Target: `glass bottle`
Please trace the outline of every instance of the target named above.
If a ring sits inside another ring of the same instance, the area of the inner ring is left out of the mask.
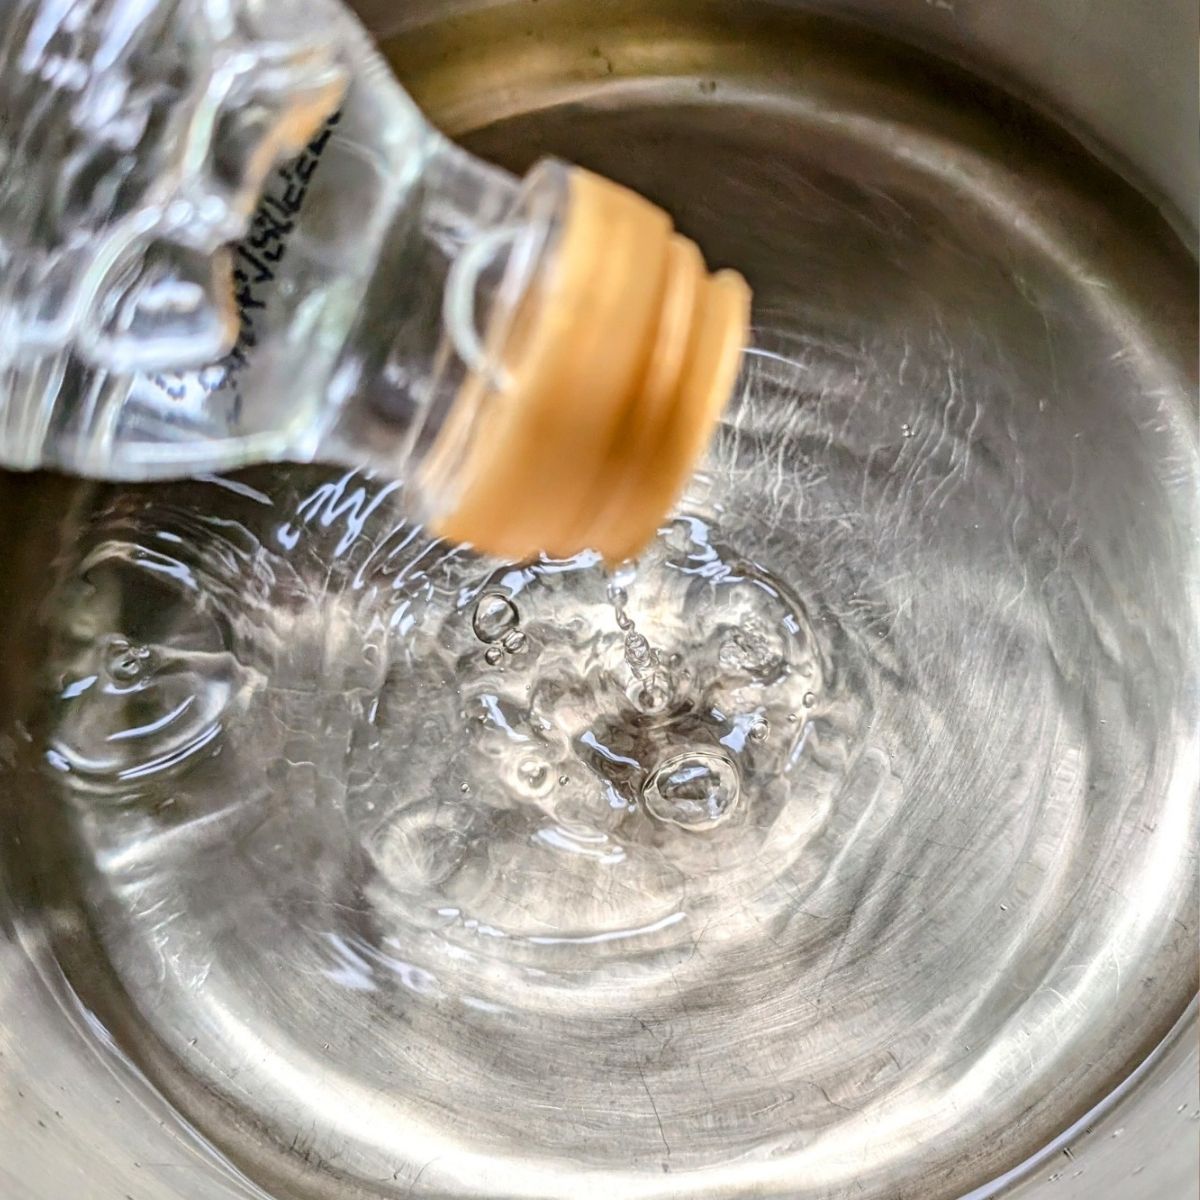
[[[615,560],[637,551],[669,508],[704,446],[732,386],[748,325],[749,290],[734,272],[709,274],[694,244],[674,232],[666,215],[634,194],[580,170],[546,160],[520,180],[471,156],[430,127],[340,0],[87,0],[73,5],[13,0],[0,27],[0,267],[0,463],[17,468],[48,466],[102,478],[143,480],[222,471],[265,460],[320,461],[374,466],[406,480],[413,509],[438,531],[508,557],[593,547]]]

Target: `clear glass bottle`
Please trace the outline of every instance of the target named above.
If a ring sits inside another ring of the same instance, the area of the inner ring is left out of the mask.
[[[200,0],[196,3],[16,0],[0,20],[0,141],[0,463],[17,468],[48,466],[105,478],[141,480],[227,470],[261,460],[318,460],[379,467],[410,482],[414,508],[441,531],[498,553],[572,552],[588,544],[615,558],[636,550],[675,498],[731,388],[748,321],[748,289],[732,272],[709,275],[694,245],[673,232],[665,215],[630,192],[554,161],[540,164],[522,181],[465,153],[427,124],[340,0]]]

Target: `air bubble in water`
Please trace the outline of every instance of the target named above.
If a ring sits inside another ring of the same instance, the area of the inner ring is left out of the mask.
[[[802,701],[804,707],[809,708],[814,707],[817,698],[813,692],[809,691],[804,694]]]
[[[650,666],[652,659],[651,648],[645,636],[635,631],[630,631],[625,637],[625,657],[630,666],[636,668]]]
[[[503,652],[500,647],[492,646],[485,653],[484,657],[486,662],[490,665],[494,666],[500,663],[503,657]]]
[[[639,708],[645,712],[650,713],[658,712],[664,708],[669,697],[668,692],[651,682],[642,686],[636,693],[636,702]]]
[[[504,650],[511,654],[515,654],[523,650],[527,643],[527,638],[525,633],[518,629],[513,629],[505,635],[501,643]]]
[[[538,789],[545,783],[548,772],[547,766],[542,762],[536,759],[528,759],[521,763],[518,769],[518,775],[524,785],[532,789]]]
[[[748,732],[749,739],[757,743],[761,743],[765,741],[769,733],[769,723],[765,718],[759,717],[751,725]]]
[[[475,605],[472,621],[473,632],[479,640],[489,644],[499,642],[507,635],[514,631],[519,621],[519,615],[516,607],[506,596],[493,592],[482,595]]]
[[[727,817],[736,806],[739,794],[739,776],[735,764],[725,755],[706,750],[693,750],[674,755],[663,762],[651,773],[643,788],[643,799],[650,814],[660,820],[694,831],[711,829]]]
[[[125,637],[116,636],[111,639],[106,648],[104,663],[106,672],[113,681],[122,684],[134,683],[152,673],[154,666],[154,654],[150,647],[129,642]]]

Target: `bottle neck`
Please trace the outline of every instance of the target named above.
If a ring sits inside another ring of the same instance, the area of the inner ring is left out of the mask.
[[[332,409],[338,417],[320,449],[354,463],[374,462],[411,483],[410,504],[438,533],[505,557],[522,558],[544,550],[563,557],[589,547],[616,561],[640,551],[680,492],[728,399],[748,330],[749,291],[740,276],[727,271],[710,275],[695,244],[674,231],[668,214],[619,185],[549,159],[540,163],[519,183],[439,139],[426,161],[419,186],[392,234],[337,373]]]

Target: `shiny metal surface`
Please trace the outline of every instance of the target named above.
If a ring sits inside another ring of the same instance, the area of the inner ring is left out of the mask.
[[[1012,892],[1030,903],[1019,939],[999,935],[1003,884],[987,872],[1006,857],[987,843],[988,795],[1011,795],[1000,764],[986,776],[995,792],[963,791],[961,812],[939,811],[916,889],[896,891],[890,908],[861,904],[927,967],[917,984],[891,974],[893,994],[922,998],[909,1015],[913,1030],[987,1029],[1005,1049],[1003,1012],[1029,1034],[1021,1055],[979,1071],[965,1046],[958,1125],[891,1137],[847,1124],[846,1161],[827,1168],[827,1184],[764,1185],[764,1194],[879,1197],[1182,1198],[1192,1191],[1200,1111],[1195,1065],[1196,916],[1195,883],[1196,570],[1195,266],[1150,205],[1045,125],[971,80],[888,43],[774,6],[538,4],[443,4],[374,12],[402,77],[447,129],[511,166],[553,150],[632,182],[669,206],[712,257],[744,267],[758,290],[760,325],[813,340],[799,360],[822,419],[840,401],[880,439],[874,460],[822,421],[790,445],[821,505],[825,478],[854,481],[847,514],[866,497],[919,498],[908,562],[936,566],[935,544],[994,569],[995,600],[1025,612],[1009,572],[1020,561],[1060,654],[1046,674],[1027,661],[1029,705],[1070,715],[1059,736],[1095,719],[1081,767],[1040,742],[992,741],[988,730],[1035,730],[1031,715],[999,703],[955,689],[976,659],[951,602],[885,578],[840,620],[907,595],[933,607],[930,672],[980,720],[980,747],[1045,757],[1055,768],[1029,798],[1031,855],[1014,854]],[[311,1119],[349,1104],[342,1093],[306,1096],[279,1113],[227,1099],[264,1086],[263,1057],[244,1050],[220,1080],[186,1057],[187,994],[161,986],[155,1015],[129,1013],[129,980],[94,948],[105,914],[80,905],[65,856],[60,877],[45,853],[54,800],[39,765],[51,558],[71,560],[58,531],[80,494],[62,480],[3,480],[5,563],[0,687],[3,855],[0,968],[0,1192],[17,1197],[171,1198],[438,1194],[439,1165],[396,1143],[396,1174],[380,1169],[379,1136],[362,1126],[337,1139]],[[1151,36],[1138,6],[1073,6],[1073,20],[1097,36],[1072,40],[1068,61],[1083,65],[1049,79],[1045,49],[1062,41],[1063,6],[1026,4],[1024,21],[1001,29],[980,5],[854,6],[854,14],[951,47],[1071,109],[1074,123],[1183,206],[1192,159],[1152,114],[1172,110],[1171,70],[1111,116],[1087,81],[1098,60],[1123,79],[1184,9],[1161,8]],[[607,1195],[740,1195],[737,1170],[707,1175],[678,1116],[616,1105],[637,1170],[595,1183]],[[861,1105],[870,1083],[833,1067],[808,1108],[834,1129]],[[889,411],[928,415],[948,411],[941,437],[910,439],[925,455],[904,461],[881,433]],[[966,876],[980,901],[943,960],[924,931],[950,936],[955,915],[938,905],[940,882]],[[835,972],[840,946],[822,947],[839,997],[872,986],[870,957]],[[858,1031],[824,1051],[849,1058],[894,1016],[882,994]],[[675,1138],[677,1173],[644,1171],[637,1155],[665,1129]],[[610,1166],[624,1139],[595,1134],[594,1168]],[[855,872],[869,867],[867,827],[847,842]],[[943,1085],[909,1078],[913,1112]],[[957,520],[974,506],[997,551]],[[963,610],[990,586],[983,574],[962,589]],[[865,562],[849,523],[841,560]],[[1079,677],[1095,685],[1087,704],[1070,708]],[[579,1175],[540,1194],[585,1194]],[[911,821],[928,816],[915,789],[903,808]],[[837,593],[834,551],[826,580],[810,594]],[[735,1072],[714,1066],[705,1086],[721,1088]],[[949,998],[963,1014],[928,1020]],[[948,978],[977,989],[946,997]],[[991,638],[991,617],[978,614],[980,640]],[[1014,836],[1017,809],[995,836]],[[1063,809],[1042,803],[1061,785]],[[982,778],[966,755],[962,778]],[[1012,631],[1014,653],[1032,625]]]

